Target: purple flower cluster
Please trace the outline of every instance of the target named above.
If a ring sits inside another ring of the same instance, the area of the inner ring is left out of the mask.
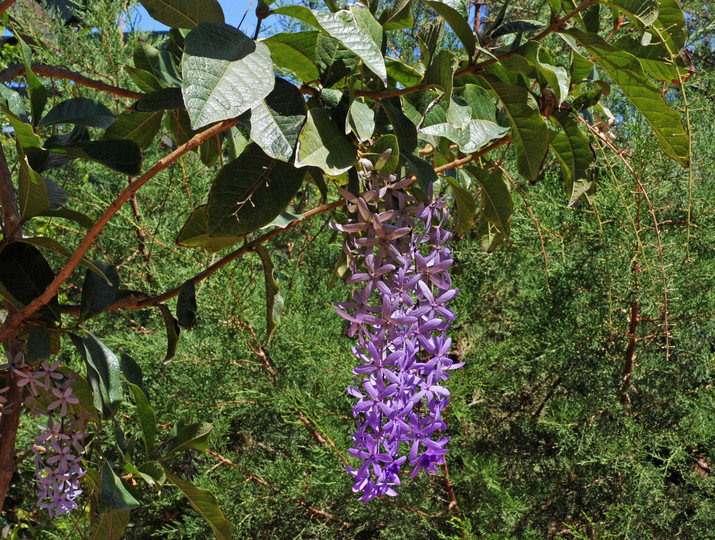
[[[79,481],[85,473],[80,463],[85,450],[81,441],[86,437],[87,420],[85,415],[75,415],[72,405],[79,403],[79,399],[74,395],[74,378],[58,371],[60,361],[53,363],[43,362],[37,370],[29,371],[15,367],[15,375],[20,378],[18,386],[27,386],[29,394],[26,401],[30,406],[34,415],[47,416],[47,426],[38,426],[40,431],[32,448],[35,466],[35,477],[38,488],[38,506],[47,509],[51,517],[70,512],[78,507],[75,500],[83,492],[79,487]]]
[[[363,463],[358,469],[346,467],[355,480],[353,492],[362,492],[360,499],[366,502],[379,495],[396,496],[395,487],[400,485],[399,471],[407,462],[412,468],[411,479],[421,470],[433,474],[443,462],[449,437],[441,434],[446,427],[442,414],[449,401],[449,391],[440,384],[449,378],[449,371],[461,367],[447,356],[452,342],[445,334],[456,314],[445,306],[459,292],[452,288],[448,270],[452,263],[451,251],[446,245],[452,234],[443,228],[449,213],[445,201],[433,198],[428,204],[420,204],[404,190],[411,180],[396,181],[394,176],[375,172],[368,167],[363,177],[369,189],[357,197],[341,189],[350,209],[357,216],[346,224],[333,224],[334,229],[347,233],[344,248],[351,274],[346,281],[356,286],[352,302],[337,303],[336,308],[341,316],[350,322],[349,336],[358,335],[358,343],[352,350],[362,364],[354,369],[355,385],[348,388],[348,393],[358,399],[352,414],[359,418],[350,455],[361,459]]]

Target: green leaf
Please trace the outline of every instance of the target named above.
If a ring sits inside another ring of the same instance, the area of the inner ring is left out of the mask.
[[[176,316],[179,326],[184,329],[191,329],[195,324],[197,316],[197,309],[195,285],[193,281],[187,280],[182,287],[178,296],[176,310]]]
[[[173,87],[169,88],[164,88],[149,93],[139,99],[134,105],[134,110],[138,112],[156,112],[166,110],[185,109],[182,92],[180,88]]]
[[[45,210],[38,214],[39,216],[52,217],[56,217],[71,220],[86,229],[91,228],[94,224],[94,220],[88,216],[80,212],[65,208],[61,208],[56,210]]]
[[[148,93],[162,89],[162,85],[157,77],[153,73],[127,65],[124,68],[137,87],[143,92],[148,92]]]
[[[503,104],[512,125],[512,135],[517,154],[517,166],[520,174],[526,178],[532,180],[538,176],[544,159],[548,150],[548,130],[541,116],[537,102],[531,94],[524,88],[503,83],[501,79],[488,69],[481,77],[494,92]]]
[[[272,14],[277,15],[282,15],[294,18],[321,31],[322,29],[313,11],[307,7],[300,5],[288,5],[286,6],[282,6],[271,10]]]
[[[159,90],[162,82],[176,88],[181,85],[181,76],[177,69],[175,61],[171,53],[165,50],[160,50],[142,41],[138,41],[135,47],[134,54],[134,63],[136,68],[151,74],[155,77],[160,86],[154,90]],[[151,86],[155,86],[154,81],[150,81]]]
[[[678,85],[681,80],[687,80],[691,74],[689,69],[680,57],[672,55],[664,44],[660,43],[643,46],[638,38],[627,35],[618,39],[613,45],[617,48],[625,51],[637,57],[645,72],[657,79]]]
[[[351,104],[346,119],[346,134],[352,131],[360,143],[371,138],[375,130],[375,115],[373,110],[365,103],[356,98]]]
[[[44,146],[53,153],[93,161],[126,175],[135,176],[141,172],[142,156],[141,150],[136,142],[126,139],[110,139],[93,141],[81,140],[67,144],[62,144],[59,140],[52,141],[48,139]]]
[[[385,31],[380,24],[371,13],[370,9],[361,3],[357,3],[349,6],[349,12],[359,28],[369,36],[373,43],[375,43],[380,50],[384,61],[384,55],[383,51],[385,46]],[[343,17],[344,21],[348,17]]]
[[[299,89],[289,82],[276,76],[275,86],[272,92],[262,101],[251,109],[251,139],[259,145],[268,156],[285,161],[291,161],[298,138],[299,132],[306,118],[306,108],[305,101]]]
[[[92,512],[90,515],[90,527],[89,540],[96,540],[119,539],[123,537],[130,520],[130,510],[116,511],[110,511],[101,512]]]
[[[211,188],[206,212],[208,233],[212,236],[241,236],[257,230],[270,222],[284,210],[302,184],[305,173],[286,163],[267,156],[257,144],[250,144],[238,158],[227,165],[220,171]]]
[[[146,396],[142,389],[135,384],[129,383],[134,395],[136,407],[145,447],[147,459],[151,459],[155,447],[156,433],[157,429],[156,416],[154,411],[150,405]]]
[[[206,213],[207,205],[201,205],[193,211],[180,231],[176,240],[177,245],[184,247],[200,247],[212,252],[216,252],[236,244],[243,236],[209,236]]]
[[[47,126],[59,124],[77,124],[104,129],[108,128],[115,120],[115,115],[104,105],[91,99],[81,98],[71,98],[61,102],[50,110],[41,120],[39,126]]]
[[[40,251],[36,247],[24,242],[13,242],[4,246],[0,253],[0,282],[13,298],[25,306],[43,293],[55,278],[54,273]],[[62,321],[57,294],[48,303],[39,309],[43,319],[51,324]]]
[[[388,76],[404,86],[414,86],[418,84],[422,81],[424,74],[413,67],[398,60],[390,59],[386,61],[386,68]]]
[[[177,345],[181,330],[176,319],[175,319],[166,305],[160,303],[159,307],[165,326],[167,334],[167,352],[163,361],[166,365],[175,355]]]
[[[412,14],[412,0],[397,0],[387,4],[380,17],[378,22],[382,25],[385,31],[404,29],[411,29],[415,23]]]
[[[193,129],[197,129],[212,123],[235,117],[257,105],[273,90],[275,81],[270,51],[264,43],[256,42],[232,26],[221,23],[202,23],[191,31],[186,38],[183,62],[183,74],[182,91]]]
[[[210,491],[198,488],[192,484],[181,479],[167,472],[166,477],[181,490],[193,507],[204,517],[211,527],[217,540],[232,540],[232,530],[230,521],[224,516],[219,507],[216,497]]]
[[[24,104],[21,96],[15,91],[9,88],[4,83],[0,83],[0,99],[2,100],[2,104],[6,106],[15,116],[21,119],[26,117],[26,112],[24,108]]]
[[[612,6],[624,12],[641,23],[646,26],[650,26],[657,20],[659,11],[659,0],[599,0],[600,3]]]
[[[280,33],[272,36],[262,41],[269,48],[272,58],[276,65],[291,71],[304,83],[310,82],[318,79],[319,75],[315,62],[318,31],[313,30],[293,33]]]
[[[340,132],[331,119],[327,112],[319,108],[312,108],[308,113],[308,118],[299,135],[295,164],[296,167],[315,166],[323,170],[326,174],[336,176],[348,170],[356,160],[356,150],[354,145]]]
[[[402,153],[402,156],[417,179],[418,184],[424,193],[429,193],[429,188],[432,183],[438,179],[437,175],[430,164],[418,157],[411,154]]]
[[[316,11],[314,15],[321,29],[331,36],[339,41],[342,45],[361,59],[366,67],[379,77],[383,84],[387,85],[387,76],[384,58],[379,45],[373,40],[369,34],[359,27],[353,15],[348,12],[342,11],[334,14],[320,11]]]
[[[33,326],[25,342],[24,352],[26,362],[31,365],[36,364],[47,358],[51,355],[52,351],[51,331],[44,325]]]
[[[149,397],[149,393],[143,381],[143,372],[141,366],[130,356],[124,352],[120,352],[120,360],[121,370],[126,380],[130,383],[139,387],[144,393],[147,398]]]
[[[422,1],[436,11],[450,26],[463,45],[470,60],[475,53],[476,43],[473,32],[468,20],[467,6],[463,0],[424,0]]]
[[[516,33],[526,33],[541,30],[545,28],[543,24],[538,21],[526,20],[509,21],[495,30],[496,31],[490,33],[490,38],[494,40],[505,35]]]
[[[355,54],[344,47],[335,39],[321,32],[318,37],[315,55],[315,62],[319,72],[320,82],[324,88],[329,88],[352,74],[359,64],[360,60]]]
[[[117,269],[113,265],[99,261],[95,261],[94,265],[103,273],[104,277],[100,277],[97,273],[87,270],[82,288],[79,322],[80,323],[88,319],[101,313],[116,299],[120,281]]]
[[[29,124],[22,121],[19,117],[12,113],[8,107],[3,104],[0,104],[0,108],[4,111],[11,126],[17,140],[19,142],[23,149],[32,148],[38,148],[42,147],[42,140],[34,131],[33,127]]]
[[[259,256],[261,260],[264,272],[265,284],[266,306],[266,335],[264,345],[268,345],[277,327],[280,323],[280,319],[284,302],[283,298],[280,294],[280,288],[275,278],[274,272],[275,266],[269,253],[265,246],[259,244],[253,249]]]
[[[204,422],[190,424],[180,428],[176,436],[168,447],[166,454],[162,457],[162,461],[175,453],[192,449],[202,451],[208,449],[208,440],[213,427],[212,425]]]
[[[48,250],[65,257],[69,258],[73,255],[72,251],[53,238],[47,237],[22,237],[15,241],[27,243],[40,248]],[[80,265],[92,271],[102,279],[106,280],[107,278],[101,270],[91,262],[84,257],[80,261]]]
[[[496,167],[483,168],[472,162],[463,167],[467,173],[477,180],[481,187],[481,216],[496,228],[501,237],[505,237],[509,234],[513,212],[513,202],[509,187],[509,183],[500,169]],[[490,239],[489,243],[491,247],[495,240]]]
[[[160,485],[164,484],[166,480],[166,476],[163,468],[159,462],[155,461],[148,461],[139,466],[137,469],[142,475],[146,477],[150,477],[155,482]]]
[[[163,112],[146,113],[142,112],[125,111],[119,115],[115,121],[108,127],[103,136],[103,139],[127,139],[135,142],[141,149],[145,149],[153,142],[161,127]]]
[[[443,91],[444,97],[448,104],[452,96],[453,82],[454,74],[458,66],[458,60],[454,53],[447,49],[443,49],[439,51],[425,71],[424,77],[422,82],[429,87],[438,87]]]
[[[440,44],[444,35],[445,27],[444,19],[437,17],[432,20],[420,29],[417,35],[417,39],[421,53],[420,58],[422,65],[426,67],[430,65],[432,57]]]
[[[389,174],[397,170],[399,163],[400,152],[397,137],[391,133],[380,137],[374,144],[370,146],[368,157],[375,167],[385,152],[390,151],[389,157],[380,169],[381,171]]]
[[[574,84],[578,84],[589,77],[595,65],[594,63],[587,59],[574,49],[572,49],[571,74],[571,79]]]
[[[659,0],[659,8],[658,17],[654,23],[653,27],[664,41],[664,45],[666,46],[673,56],[679,56],[685,46],[687,35],[685,16],[678,0]]]
[[[224,16],[222,8],[217,0],[140,0],[141,4],[145,7],[148,13],[156,20],[169,27],[176,28],[192,28],[204,22],[224,22]]]
[[[403,112],[401,100],[397,97],[379,100],[379,102],[388,118],[394,133],[398,137],[400,151],[403,153],[412,153],[417,146],[417,130],[415,125]]]
[[[594,184],[594,178],[595,154],[589,143],[588,139],[580,130],[574,116],[562,111],[554,111],[550,117],[551,120],[561,131],[550,130],[550,145],[562,168],[565,182],[566,193],[569,197],[568,206],[572,206],[581,197],[588,194]]]
[[[37,126],[47,102],[48,95],[47,90],[37,76],[31,71],[32,59],[32,51],[29,47],[16,32],[15,37],[20,43],[23,55],[23,59],[25,66],[25,74],[27,81],[27,89],[30,100],[31,113],[33,126]]]
[[[595,59],[616,83],[635,107],[650,124],[659,141],[661,147],[666,154],[684,167],[689,167],[689,136],[684,127],[679,113],[669,107],[660,90],[645,74],[637,58],[627,52],[619,50],[605,42],[602,38],[575,30],[571,30],[567,33],[574,38],[593,55]]]
[[[121,403],[123,394],[120,373],[120,366],[119,361],[112,351],[91,332],[86,332],[84,338],[74,334],[70,334],[71,339],[85,361],[87,372],[87,380],[92,390],[94,403],[97,410],[102,412],[103,418],[108,419],[114,416]]]
[[[46,210],[49,210],[51,205],[48,197],[47,186],[43,179],[30,167],[28,160],[21,148],[18,147],[19,153],[18,158],[19,164],[18,187],[18,201],[20,213],[23,220],[27,220],[31,218],[39,215]]]
[[[100,511],[114,511],[131,510],[138,507],[140,504],[126,488],[119,477],[117,477],[108,461],[102,465],[99,501],[99,507]]]
[[[456,212],[454,233],[459,236],[466,234],[474,225],[476,221],[476,202],[471,193],[458,184],[456,179],[449,176],[444,177],[452,189],[455,198]]]

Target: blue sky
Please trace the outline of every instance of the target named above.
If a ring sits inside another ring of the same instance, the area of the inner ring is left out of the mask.
[[[219,0],[224,12],[226,23],[237,26],[248,9],[248,13],[240,29],[245,33],[252,36],[256,26],[255,9],[259,0],[227,0]],[[159,23],[150,17],[143,7],[139,5],[138,9],[141,20],[140,25],[143,30],[167,30],[167,27]]]

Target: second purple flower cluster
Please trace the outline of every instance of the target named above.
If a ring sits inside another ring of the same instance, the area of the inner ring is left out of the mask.
[[[363,492],[359,499],[366,502],[379,495],[396,496],[395,487],[400,485],[399,471],[407,464],[412,467],[411,479],[423,470],[427,473],[437,473],[437,465],[443,464],[448,438],[441,433],[447,427],[442,417],[449,400],[449,391],[440,384],[449,378],[449,371],[460,367],[463,363],[455,363],[448,357],[451,341],[445,334],[456,314],[445,305],[456,296],[448,270],[452,264],[451,250],[445,245],[452,235],[444,228],[449,210],[444,200],[432,199],[427,203],[419,203],[404,190],[411,180],[396,181],[394,176],[371,170],[371,164],[365,164],[363,178],[369,189],[358,197],[340,189],[355,217],[344,224],[333,224],[334,228],[348,234],[344,247],[351,275],[346,281],[355,285],[352,302],[337,303],[338,314],[350,322],[349,336],[358,335],[358,343],[352,350],[361,363],[353,371],[357,379],[347,392],[358,400],[352,415],[359,417],[357,431],[353,436],[354,446],[348,453],[364,462],[358,469],[346,467],[355,480],[353,492]]]

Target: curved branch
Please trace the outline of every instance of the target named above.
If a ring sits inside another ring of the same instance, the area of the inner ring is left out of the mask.
[[[212,137],[236,125],[237,121],[233,118],[217,124],[196,135],[184,144],[165,157],[161,159],[146,172],[129,185],[109,206],[87,233],[64,267],[59,271],[52,282],[42,294],[20,311],[8,317],[0,328],[0,341],[11,335],[20,325],[27,318],[52,299],[64,281],[69,277],[84,255],[94,243],[103,229],[110,220],[129,199],[146,183],[157,174],[179,159],[183,155]]]
[[[35,74],[53,78],[65,79],[70,80],[78,84],[118,96],[133,99],[139,99],[145,94],[125,89],[100,81],[85,76],[67,69],[41,64],[32,64],[31,69]],[[23,64],[10,64],[6,69],[0,72],[0,81],[5,82],[11,79],[19,76],[25,73],[26,69]]]
[[[16,0],[3,0],[0,4],[0,15],[1,15],[14,4]]]

